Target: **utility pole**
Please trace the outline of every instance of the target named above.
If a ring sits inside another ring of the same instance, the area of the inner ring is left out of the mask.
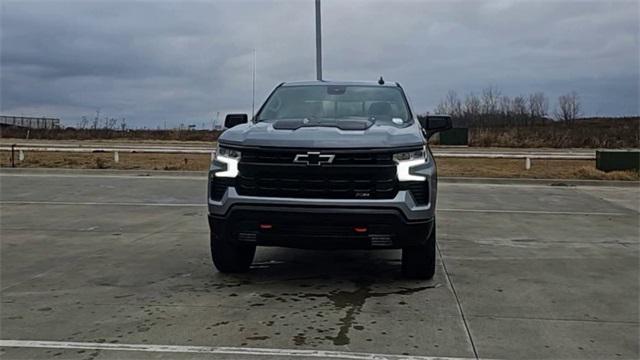
[[[322,80],[322,53],[321,30],[321,4],[320,0],[315,0],[316,29],[316,60],[317,80]]]

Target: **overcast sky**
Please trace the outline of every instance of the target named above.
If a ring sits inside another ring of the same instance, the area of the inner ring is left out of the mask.
[[[251,76],[254,47],[257,54],[256,102],[260,105],[274,86],[283,81],[315,79],[314,0],[185,2],[181,1],[138,2],[126,1],[1,1],[1,110],[3,115],[45,116],[62,118],[65,124],[74,126],[83,115],[92,117],[98,108],[103,115],[126,119],[131,127],[152,127],[180,124],[211,124],[217,112],[251,112]],[[639,1],[614,1],[384,1],[322,0],[324,78],[340,80],[376,80],[380,75],[403,84],[417,112],[431,111],[450,88],[462,95],[492,85],[499,87],[504,94],[513,96],[544,90],[554,106],[557,95],[576,90],[582,99],[585,115],[639,115]]]

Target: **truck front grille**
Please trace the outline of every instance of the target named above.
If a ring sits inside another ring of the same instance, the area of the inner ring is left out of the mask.
[[[236,189],[240,195],[267,197],[315,198],[338,199],[391,199],[398,193],[398,183],[396,177],[396,168],[391,152],[367,152],[345,153],[326,151],[321,153],[336,155],[331,164],[316,166],[294,163],[295,154],[305,154],[306,150],[278,151],[262,150],[243,150],[241,160],[239,164],[239,175],[237,179]]]
[[[393,165],[393,153],[389,152],[368,152],[364,151],[356,152],[341,152],[322,151],[322,153],[332,154],[336,155],[332,163],[334,165]],[[247,163],[272,164],[293,164],[294,159],[297,154],[303,154],[309,151],[318,151],[316,150],[297,150],[293,151],[289,150],[242,150],[242,161]]]

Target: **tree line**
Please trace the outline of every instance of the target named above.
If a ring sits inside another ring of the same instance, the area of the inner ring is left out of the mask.
[[[127,126],[126,119],[123,117],[119,119],[111,117],[105,116],[101,118],[100,109],[97,109],[95,116],[91,120],[86,116],[82,116],[80,121],[77,124],[76,128],[80,130],[90,129],[93,130],[107,130],[112,131],[116,130],[125,131],[127,130]]]
[[[527,126],[537,124],[544,124],[554,120],[571,123],[581,116],[581,104],[579,96],[575,91],[559,96],[556,105],[550,114],[549,98],[542,92],[535,92],[528,95],[520,95],[513,97],[502,94],[499,88],[492,85],[481,90],[480,94],[467,93],[464,98],[460,98],[455,91],[450,90],[435,109],[435,113],[451,115],[456,126],[479,127],[511,125],[512,126]]]

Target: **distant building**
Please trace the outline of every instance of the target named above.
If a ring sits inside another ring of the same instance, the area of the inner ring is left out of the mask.
[[[4,127],[11,126],[38,129],[51,129],[60,127],[60,119],[55,118],[33,117],[12,116],[8,116],[0,115],[0,126]]]

